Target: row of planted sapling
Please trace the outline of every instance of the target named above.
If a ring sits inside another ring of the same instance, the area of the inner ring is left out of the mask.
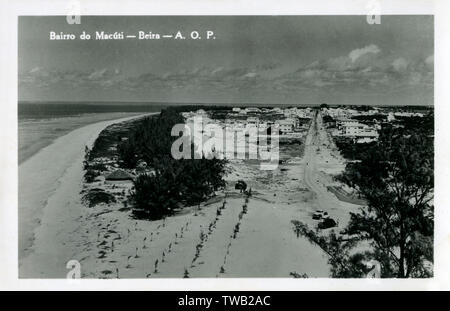
[[[216,211],[216,216],[208,225],[206,233],[205,233],[202,228],[200,231],[199,240],[195,247],[195,251],[193,259],[192,259],[190,268],[196,267],[195,266],[196,262],[200,256],[201,251],[204,245],[213,232],[216,227],[217,223],[219,220],[223,210],[225,209],[227,204],[226,194],[225,192],[225,196],[221,206],[219,206]],[[186,267],[184,273],[183,278],[188,278],[189,276],[189,272],[187,268]]]
[[[225,267],[232,243],[233,240],[236,239],[240,230],[241,223],[244,215],[248,213],[248,208],[249,198],[251,194],[251,188],[249,192],[248,192],[241,210],[238,216],[238,220],[234,227],[232,235],[230,236],[230,240],[228,244],[227,245],[227,249],[222,266],[220,267],[219,274],[223,274],[227,271],[225,271]]]

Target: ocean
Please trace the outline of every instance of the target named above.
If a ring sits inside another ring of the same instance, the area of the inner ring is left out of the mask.
[[[159,112],[166,105],[162,104],[157,104],[147,105],[131,103],[106,104],[102,103],[45,103],[19,102],[18,107],[18,160],[20,164],[35,154],[40,150],[51,144],[55,139],[83,126],[97,122],[122,118],[148,112]]]

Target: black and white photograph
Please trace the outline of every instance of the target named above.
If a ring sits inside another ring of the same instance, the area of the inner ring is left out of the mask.
[[[432,278],[434,274],[434,23],[433,15],[207,16],[18,16],[18,276],[25,279],[267,278]]]

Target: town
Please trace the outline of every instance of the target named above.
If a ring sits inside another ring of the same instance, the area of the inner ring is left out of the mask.
[[[234,107],[229,110],[214,110],[207,112],[203,109],[181,113],[188,123],[194,123],[201,119],[204,126],[213,123],[219,125],[228,132],[248,132],[255,128],[260,132],[265,132],[271,129],[277,129],[281,136],[287,138],[301,138],[307,134],[310,124],[316,110],[310,107],[304,108],[292,107],[286,108]],[[422,107],[416,108],[368,107],[363,106],[357,107],[330,107],[326,104],[321,104],[320,109],[330,135],[336,139],[343,138],[349,138],[354,143],[367,143],[377,141],[382,127],[387,125],[397,127],[403,126],[399,121],[405,118],[414,117],[422,118],[432,110]]]

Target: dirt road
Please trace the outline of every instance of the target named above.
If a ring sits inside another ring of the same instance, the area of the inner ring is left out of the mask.
[[[357,210],[357,205],[346,203],[341,201],[332,193],[327,188],[329,183],[320,172],[320,168],[330,165],[338,165],[343,162],[342,158],[334,154],[331,148],[332,144],[325,129],[320,111],[315,116],[311,123],[305,142],[305,149],[304,162],[305,166],[304,173],[304,182],[311,191],[315,193],[317,207],[322,210],[328,212],[330,216],[336,220],[339,228],[345,227],[349,219],[349,212]]]

